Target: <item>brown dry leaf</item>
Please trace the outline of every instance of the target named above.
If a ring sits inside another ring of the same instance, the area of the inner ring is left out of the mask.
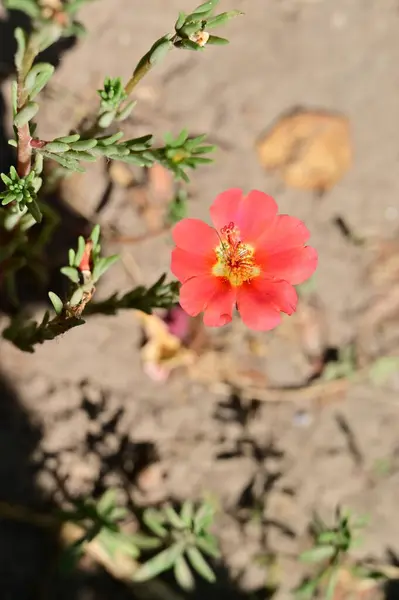
[[[148,375],[157,380],[166,380],[172,371],[179,367],[184,367],[193,364],[196,356],[194,352],[184,347],[181,340],[176,336],[171,334],[165,322],[155,314],[149,315],[140,311],[134,311],[144,330],[147,341],[141,351],[141,357],[144,368]]]
[[[322,192],[332,188],[342,177],[349,168],[352,161],[352,146],[348,119],[344,116],[324,111],[316,111],[298,109],[280,118],[270,131],[258,141],[257,148],[259,159],[266,170],[277,170],[285,183],[289,186],[307,190],[316,190]]]

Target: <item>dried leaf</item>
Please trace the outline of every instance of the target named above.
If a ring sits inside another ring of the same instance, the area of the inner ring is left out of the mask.
[[[272,128],[257,144],[257,149],[260,162],[268,170],[277,170],[286,184],[299,189],[325,191],[333,187],[342,177],[349,168],[352,161],[352,147],[348,120],[344,116],[324,111],[310,111],[299,109],[280,118]]]
[[[167,325],[161,318],[154,314],[149,315],[139,311],[134,311],[143,327],[147,341],[141,351],[141,356],[145,370],[149,376],[156,380],[163,381],[167,379],[172,371],[179,367],[191,365],[195,360],[195,356],[194,352],[184,347],[180,338],[170,333]]]

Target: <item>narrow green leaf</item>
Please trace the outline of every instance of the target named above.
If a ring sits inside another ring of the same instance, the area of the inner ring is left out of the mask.
[[[296,596],[303,600],[312,598],[316,592],[319,582],[318,578],[314,578],[306,581],[296,588],[295,591]]]
[[[27,204],[28,212],[29,212],[38,224],[42,221],[42,214],[38,205],[35,199],[32,198],[31,203]]]
[[[108,146],[112,145],[118,141],[124,136],[123,132],[119,131],[114,134],[109,136],[106,136],[98,138],[97,139],[98,143],[102,146]]]
[[[186,551],[189,560],[192,566],[197,572],[200,575],[206,580],[211,583],[213,583],[216,581],[216,577],[214,573],[211,568],[206,561],[199,550],[195,547],[189,547]]]
[[[207,43],[209,45],[226,45],[230,43],[228,39],[217,36],[211,35],[208,40]]]
[[[176,580],[182,589],[190,591],[194,589],[195,585],[195,581],[190,569],[183,555],[178,557],[174,565],[174,573]]]
[[[61,273],[70,279],[73,283],[77,284],[80,282],[80,278],[79,273],[77,269],[72,267],[64,267],[60,269]]]
[[[208,1],[198,6],[187,18],[188,19],[195,16],[200,16],[202,20],[204,18],[205,18],[210,15],[219,2],[219,0],[208,0]]]
[[[154,45],[150,51],[149,56],[149,61],[152,66],[160,62],[166,55],[173,46],[173,43],[167,39],[163,38]]]
[[[6,173],[1,173],[0,176],[4,184],[7,186],[11,184],[12,184],[12,179],[5,174]]]
[[[112,111],[107,111],[102,114],[101,115],[98,120],[98,125],[103,129],[105,129],[110,126],[114,119],[116,114],[116,110],[110,110]]]
[[[318,546],[304,552],[299,555],[299,559],[303,562],[320,562],[328,559],[332,557],[335,552],[335,547],[327,545],[325,546]]]
[[[77,151],[86,151],[91,149],[97,145],[97,140],[95,139],[90,139],[86,140],[81,140],[74,142],[70,143],[69,146],[72,150]]]
[[[52,304],[57,315],[61,314],[61,313],[63,309],[63,303],[61,299],[60,299],[58,295],[51,291],[48,294],[50,300]]]
[[[207,503],[203,503],[197,511],[194,517],[194,530],[197,534],[204,530],[208,529],[208,527],[212,524],[214,515],[214,510],[212,506]]]
[[[54,66],[48,63],[37,63],[31,70],[28,74],[25,81],[25,86],[28,92],[30,100],[32,99],[43,89],[50,79],[54,72]]]
[[[178,31],[183,25],[186,19],[186,14],[183,12],[179,12],[179,15],[177,20],[175,24],[175,30]]]
[[[187,500],[183,503],[180,515],[181,518],[187,528],[191,528],[192,524],[193,517],[194,511],[194,506],[192,501],[191,500]]]
[[[11,84],[11,104],[13,113],[13,117],[15,117],[17,110],[18,89],[18,85],[16,80],[13,80]],[[32,130],[31,133],[32,135]]]
[[[207,19],[206,24],[206,29],[208,30],[217,27],[226,23],[231,19],[244,14],[242,11],[236,10],[228,11]]]
[[[69,266],[73,267],[76,266],[75,263],[75,258],[76,254],[74,250],[70,248],[68,252]]]
[[[162,544],[161,540],[159,539],[142,534],[132,534],[132,539],[136,546],[141,549],[145,550],[157,548]]]
[[[19,27],[17,27],[14,32],[14,36],[17,42],[17,50],[15,56],[15,64],[17,71],[21,71],[25,52],[26,46],[26,35],[24,31]]]
[[[109,515],[115,507],[116,503],[116,490],[109,487],[104,493],[100,499],[97,504],[97,509],[99,513],[104,516],[109,516]]]
[[[184,542],[177,542],[170,547],[164,550],[149,560],[136,571],[133,576],[133,581],[146,581],[154,578],[160,574],[172,568],[176,561],[182,554],[184,550]]]
[[[17,148],[18,146],[17,141],[14,139],[10,139],[9,141],[8,139],[8,144],[13,147]]]
[[[163,515],[154,509],[150,508],[144,511],[143,517],[143,521],[148,528],[156,535],[162,538],[166,536],[168,532],[164,525],[163,526],[164,520]]]
[[[200,537],[196,539],[196,543],[199,549],[213,558],[220,558],[220,551],[217,546],[216,538],[212,536],[208,535],[209,536]]]
[[[51,142],[48,142],[44,147],[47,152],[56,153],[64,153],[68,151],[70,147],[69,145],[63,142],[55,141]]]
[[[96,247],[99,241],[99,240],[101,229],[99,224],[96,224],[93,229],[91,233],[90,238],[92,240],[94,248],[95,247]]]
[[[166,506],[164,509],[164,513],[167,518],[172,526],[177,529],[184,529],[186,525],[184,521],[178,514],[172,506]]]
[[[70,300],[71,307],[72,306],[77,306],[81,301],[83,297],[84,292],[83,288],[80,287],[76,289],[76,290],[73,294]]]
[[[138,102],[132,100],[127,103],[125,107],[117,111],[116,117],[117,121],[121,122],[125,120],[129,117],[137,103]]]
[[[80,166],[78,162],[72,159],[68,159],[60,155],[44,151],[40,151],[42,155],[47,158],[55,161],[59,163],[63,167],[69,170],[77,172],[84,172],[84,168]]]
[[[76,142],[80,139],[80,135],[76,133],[77,134],[73,134],[65,136],[60,137],[55,139],[54,141],[56,142],[60,142],[68,144]]]
[[[77,161],[81,161],[94,162],[98,159],[92,153],[84,151],[78,151],[70,150],[66,153],[66,157]],[[93,150],[95,149],[94,147]]]
[[[108,269],[119,259],[119,255],[113,255],[109,257],[105,257],[98,259],[94,267],[92,275],[93,283],[99,280],[101,276],[103,276]]]
[[[182,28],[181,28],[179,33],[183,36],[189,37],[189,36],[198,32],[199,31],[201,27],[201,23],[197,21],[192,22],[188,21],[186,21],[186,22]]]
[[[37,113],[39,109],[39,105],[34,102],[29,102],[14,116],[14,125],[17,127],[21,127],[27,124]]]
[[[177,42],[176,42],[175,46],[178,48],[194,51],[199,51],[204,49],[198,44],[188,39],[183,39]]]

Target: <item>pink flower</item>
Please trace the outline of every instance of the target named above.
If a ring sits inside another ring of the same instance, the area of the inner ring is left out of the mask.
[[[250,328],[256,330],[271,330],[281,322],[281,312],[291,315],[297,308],[297,294],[294,285],[302,283],[314,273],[317,265],[317,253],[315,249],[305,244],[310,234],[303,222],[296,218],[277,214],[278,207],[272,197],[255,190],[244,196],[241,189],[230,189],[218,195],[209,211],[215,228],[198,219],[183,219],[173,228],[173,236],[176,246],[172,253],[171,270],[182,284],[180,292],[180,305],[192,317],[204,312],[204,325],[218,327],[231,322],[233,309],[237,307],[243,321]]]

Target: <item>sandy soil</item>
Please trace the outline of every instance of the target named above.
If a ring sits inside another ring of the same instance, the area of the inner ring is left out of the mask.
[[[305,573],[295,557],[307,543],[306,532],[315,510],[330,520],[338,503],[371,517],[358,555],[385,560],[387,550],[398,551],[398,405],[399,377],[395,373],[380,387],[364,377],[335,397],[323,392],[316,398],[283,393],[270,397],[259,392],[249,404],[233,395],[234,388],[265,390],[268,384],[300,385],[310,374],[294,317],[274,333],[250,336],[239,322],[212,335],[195,371],[178,370],[165,385],[152,380],[143,371],[140,356],[141,331],[134,314],[127,312],[114,317],[91,317],[86,325],[26,356],[4,341],[0,342],[1,397],[0,410],[0,498],[33,505],[62,502],[68,497],[101,492],[109,484],[119,489],[121,501],[142,504],[212,495],[221,505],[216,527],[223,553],[219,587],[201,591],[208,598],[266,598],[267,571],[255,557],[275,554],[279,565],[279,599],[286,599]],[[325,347],[338,348],[360,335],[359,315],[375,296],[366,268],[373,256],[371,243],[359,247],[343,236],[335,221],[340,216],[356,234],[374,242],[396,234],[399,220],[398,145],[399,134],[398,7],[395,0],[236,0],[222,1],[222,8],[239,8],[247,14],[228,26],[229,47],[209,48],[203,53],[175,52],[137,88],[138,106],[126,129],[131,134],[175,132],[186,126],[194,134],[206,132],[219,147],[214,166],[198,169],[190,186],[190,215],[207,219],[208,206],[218,192],[229,187],[259,188],[276,197],[282,210],[305,220],[321,258],[314,292],[325,311],[327,327]],[[128,77],[137,59],[172,25],[179,8],[196,4],[189,0],[99,0],[81,11],[89,36],[60,54],[58,69],[44,97],[38,124],[43,138],[64,134],[96,107],[96,91],[104,75]],[[354,164],[343,180],[321,198],[311,193],[284,187],[276,176],[265,173],[256,157],[255,140],[279,115],[297,106],[342,112],[350,121],[354,147]],[[53,598],[125,598],[125,588],[93,572],[79,573],[70,585],[42,590],[52,543],[31,530],[3,522],[0,545],[0,580],[4,600],[38,598],[39,591]],[[63,197],[85,217],[118,227],[122,235],[141,235],[146,226],[126,188],[114,184],[106,207],[95,213],[110,180],[105,165],[98,165],[80,179],[71,178]],[[171,240],[168,234],[123,248],[124,260],[106,277],[98,296],[152,282],[167,269]],[[5,100],[4,129],[8,131],[8,78],[2,88]],[[11,47],[5,43],[2,74],[7,75]],[[241,380],[226,382],[225,370],[236,370]],[[80,219],[73,220],[72,238],[83,229]],[[254,501],[262,502],[261,518],[255,519]],[[151,456],[157,456],[153,469],[141,470]],[[5,18],[0,27],[5,36],[11,25]],[[41,312],[44,305],[35,300],[31,310]],[[121,251],[121,245],[110,244],[109,251]]]

